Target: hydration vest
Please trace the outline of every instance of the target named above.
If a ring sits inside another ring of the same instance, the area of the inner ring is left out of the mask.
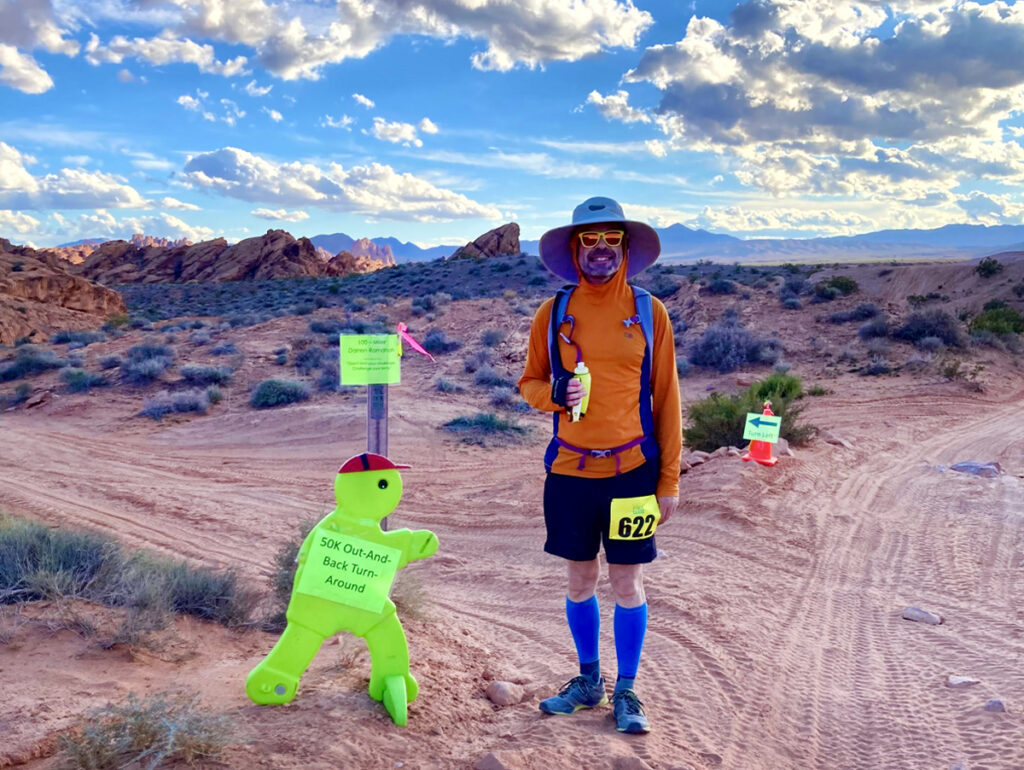
[[[620,446],[602,449],[582,448],[568,443],[558,436],[559,412],[553,412],[553,437],[545,454],[545,468],[549,473],[560,447],[580,455],[578,469],[583,470],[587,457],[601,458],[614,456],[616,460],[616,476],[620,471],[620,454],[635,446],[641,446],[646,460],[652,460],[658,456],[658,448],[655,440],[650,382],[653,353],[653,306],[651,293],[634,285],[629,285],[633,292],[635,315],[621,321],[626,328],[639,324],[645,339],[645,348],[641,372],[639,405],[642,431],[642,436]],[[575,319],[566,313],[570,297],[577,285],[567,285],[557,291],[552,307],[548,336],[548,349],[550,368],[554,379],[572,377],[573,373],[562,365],[559,346],[560,339],[576,348],[577,363],[583,360],[580,348],[571,338]],[[562,333],[561,328],[567,321],[570,325],[569,336]]]

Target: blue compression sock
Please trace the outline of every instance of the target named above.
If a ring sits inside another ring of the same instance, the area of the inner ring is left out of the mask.
[[[596,595],[581,602],[574,602],[566,597],[566,614],[569,626],[577,651],[581,674],[587,675],[595,682],[600,678],[598,645],[600,624],[600,615]]]
[[[647,627],[648,615],[647,602],[637,607],[629,608],[616,605],[614,615],[614,631],[618,670],[618,677],[615,690],[633,689],[633,683],[637,673]]]

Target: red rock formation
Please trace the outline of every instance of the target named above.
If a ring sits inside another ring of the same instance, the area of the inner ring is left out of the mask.
[[[488,257],[519,254],[521,250],[519,240],[520,229],[517,223],[509,223],[484,234],[472,242],[461,248],[451,255],[448,259]]]
[[[365,257],[372,261],[366,264],[372,264],[375,262],[380,262],[382,267],[396,266],[396,262],[392,251],[390,245],[379,246],[368,238],[365,237],[354,241],[353,245],[349,253],[356,257]]]
[[[64,269],[67,264],[52,254],[44,254],[28,248],[12,246],[8,241],[0,238],[0,344],[11,345],[20,338],[29,338],[35,341],[45,340],[55,331],[62,329],[96,329],[112,314],[127,312],[124,302],[119,293],[80,277],[71,275]]]

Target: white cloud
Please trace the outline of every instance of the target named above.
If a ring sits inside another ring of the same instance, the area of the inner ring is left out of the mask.
[[[118,81],[125,84],[135,82],[136,80],[135,76],[127,68],[123,68],[117,72],[117,77]]]
[[[213,46],[207,44],[201,45],[191,40],[175,38],[170,31],[166,31],[151,39],[138,38],[130,39],[118,34],[105,45],[101,45],[97,36],[92,34],[86,48],[86,60],[91,64],[111,63],[120,64],[126,58],[141,59],[155,65],[186,63],[196,65],[201,72],[229,77],[244,73],[248,59],[242,55],[227,61],[217,61]]]
[[[0,230],[5,231],[12,231],[22,234],[27,233],[31,233],[37,230],[41,224],[40,221],[29,215],[19,212],[0,209]]]
[[[231,126],[236,125],[237,121],[245,116],[246,112],[239,107],[234,101],[224,98],[219,100],[221,114],[217,115],[206,103],[209,93],[197,89],[196,96],[183,95],[178,97],[177,103],[187,110],[200,113],[204,120],[211,122],[223,122]]]
[[[493,206],[478,203],[460,194],[441,188],[408,173],[399,173],[389,166],[377,163],[347,168],[333,162],[322,168],[310,163],[278,163],[236,148],[227,147],[216,151],[192,156],[186,164],[183,180],[195,186],[243,200],[288,206],[314,205],[325,210],[357,213],[378,220],[446,221],[463,218],[500,219],[501,212]]]
[[[435,134],[439,133],[439,129],[437,125],[427,117],[424,117],[418,125],[419,130],[427,134]]]
[[[342,115],[336,119],[326,114],[322,119],[320,125],[322,126],[347,130],[351,130],[351,126],[354,122],[353,118],[347,115]]]
[[[199,92],[199,96],[195,97],[187,95],[178,96],[177,103],[186,109],[192,111],[199,111],[202,106],[202,99],[207,95]]]
[[[301,210],[289,211],[285,209],[273,209],[259,208],[251,211],[252,216],[262,219],[276,221],[299,222],[309,218],[309,214]]]
[[[278,111],[274,109],[263,107],[262,111],[268,115],[273,122],[281,122],[283,119],[283,115]]]
[[[51,0],[8,0],[0,3],[0,85],[4,85],[29,94],[43,93],[53,86],[52,78],[28,52],[41,49],[53,54],[76,56],[80,45],[73,40],[65,39],[69,32],[58,19]]]
[[[136,168],[147,171],[169,171],[174,168],[174,164],[166,159],[149,152],[135,151],[124,149],[123,153],[131,158],[131,164]]]
[[[255,97],[259,97],[266,96],[271,91],[273,87],[272,85],[264,87],[257,86],[256,81],[252,80],[243,88],[248,95]]]
[[[89,165],[94,161],[90,156],[84,155],[70,155],[62,158],[61,162],[69,166],[81,167]]]
[[[164,209],[196,211],[201,210],[199,206],[189,203],[181,201],[172,197],[164,197],[159,202],[159,207]]]
[[[140,233],[177,240],[183,238],[196,242],[212,239],[215,235],[212,229],[202,226],[193,226],[172,215],[164,213],[149,216],[117,218],[105,209],[99,208],[92,213],[80,215],[72,220],[57,214],[52,215],[52,219],[58,224],[55,228],[49,228],[38,236],[38,241],[46,238],[50,240],[75,240],[84,238],[127,239],[134,233]]]
[[[929,204],[979,173],[1007,187],[1020,184],[1024,163],[1015,143],[1004,144],[1002,122],[1024,110],[1024,70],[1017,52],[1024,49],[1024,2],[905,2],[898,5],[877,0],[764,0],[736,5],[728,23],[692,16],[680,41],[648,48],[635,68],[624,75],[625,83],[648,82],[663,92],[653,121],[665,137],[650,147],[656,155],[681,150],[715,153],[740,182],[777,195],[865,196]],[[590,95],[607,116],[626,122],[637,119],[625,103]]]
[[[725,232],[748,236],[776,237],[786,233],[793,237],[802,234],[808,237],[853,235],[879,228],[878,221],[858,213],[827,208],[776,207],[754,208],[739,206],[716,208],[704,207],[697,216],[682,220],[690,226],[717,232]]]
[[[652,120],[649,115],[628,105],[628,92],[622,89],[611,95],[603,96],[596,90],[589,93],[587,102],[596,105],[601,112],[606,118],[618,120],[626,123],[639,122],[648,123]]]
[[[375,102],[363,95],[359,93],[353,93],[352,97],[355,101],[368,109],[371,109],[375,107]]]
[[[35,177],[26,168],[34,159],[21,153],[15,148],[0,141],[0,209],[19,210],[110,208],[144,208],[149,204],[136,190],[116,176],[96,171],[92,172],[79,168],[73,169],[65,168],[58,173]]]
[[[418,136],[416,126],[408,123],[396,122],[389,122],[379,117],[374,117],[373,126],[370,132],[377,139],[388,142],[410,146],[422,147],[423,143]]]
[[[977,192],[973,192],[968,195],[958,197],[955,202],[958,207],[968,214],[972,221],[982,224],[991,225],[1010,223],[1019,224],[1024,222],[1024,202],[1014,200],[1008,195],[996,195]]]

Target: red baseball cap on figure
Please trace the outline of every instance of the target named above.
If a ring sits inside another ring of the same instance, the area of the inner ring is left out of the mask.
[[[338,473],[362,472],[376,470],[407,469],[413,466],[402,464],[396,464],[387,458],[381,455],[373,453],[364,453],[355,456],[346,461],[339,470]]]

